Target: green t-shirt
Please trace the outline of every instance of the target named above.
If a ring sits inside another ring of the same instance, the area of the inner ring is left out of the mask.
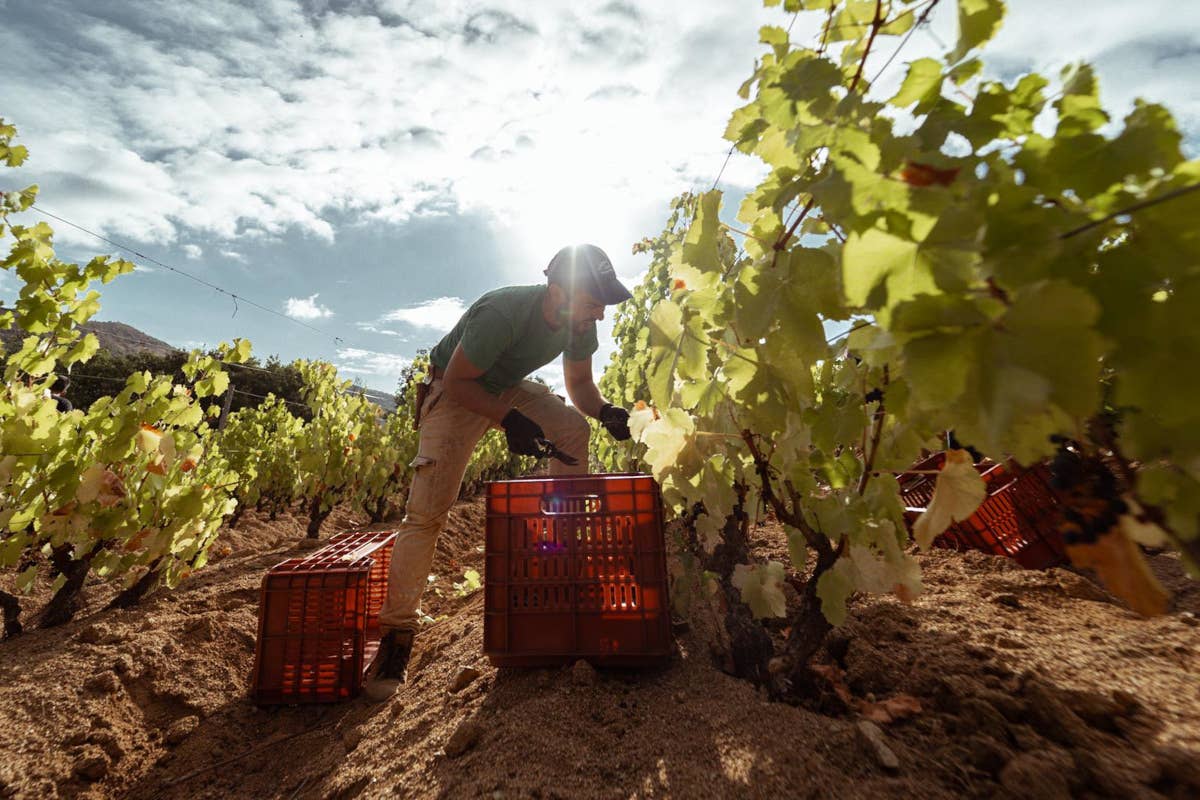
[[[492,395],[517,385],[531,373],[563,354],[570,360],[584,360],[599,348],[594,322],[584,334],[575,334],[568,323],[555,330],[550,328],[542,312],[542,302],[548,287],[535,285],[500,288],[486,293],[471,306],[451,331],[445,335],[430,353],[431,362],[444,371],[457,345],[461,345],[468,360],[484,372],[477,381]]]

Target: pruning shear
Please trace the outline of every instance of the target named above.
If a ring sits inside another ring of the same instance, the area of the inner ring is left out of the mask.
[[[557,448],[555,444],[542,437],[537,437],[535,442],[539,449],[538,458],[554,458],[566,465],[570,466],[574,466],[578,464],[578,460]]]

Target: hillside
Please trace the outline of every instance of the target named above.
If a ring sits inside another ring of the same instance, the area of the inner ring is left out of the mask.
[[[1176,557],[1154,556],[1153,569],[1177,593],[1174,613],[1152,621],[1136,617],[1083,577],[1065,570],[1026,571],[1003,559],[941,550],[921,555],[927,591],[910,607],[887,595],[861,598],[823,656],[830,678],[802,708],[773,702],[715,667],[700,623],[678,633],[672,662],[658,670],[493,669],[481,652],[482,592],[462,599],[428,593],[425,610],[438,620],[418,640],[408,683],[392,701],[378,705],[360,699],[340,705],[258,708],[248,701],[260,580],[267,567],[306,548],[302,522],[285,516],[272,524],[250,513],[238,531],[223,531],[216,563],[181,586],[128,611],[99,611],[112,589],[99,584],[89,589],[88,610],[62,629],[34,631],[0,645],[0,730],[0,798],[162,798],[587,797],[858,797],[1189,798],[1200,794],[1200,699],[1198,692],[1200,586],[1183,578]],[[456,505],[438,545],[433,586],[447,587],[468,567],[479,568],[483,504],[472,501]],[[915,698],[918,711],[879,728],[895,763],[865,736],[860,718],[845,702]],[[754,534],[760,556],[786,546],[782,529],[769,523]],[[448,686],[466,666],[481,673],[458,692]],[[356,521],[339,510],[330,521],[333,531],[352,527]]]
[[[92,321],[79,326],[84,332],[93,333],[97,336],[102,350],[118,356],[142,352],[147,352],[157,355],[167,355],[180,349],[124,323],[109,321]],[[0,330],[0,342],[7,353],[16,349],[26,334],[19,329]]]

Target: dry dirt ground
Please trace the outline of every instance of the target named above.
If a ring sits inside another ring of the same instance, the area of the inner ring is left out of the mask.
[[[88,607],[73,623],[0,643],[0,798],[168,798],[591,797],[897,797],[1200,797],[1200,585],[1183,578],[1177,559],[1156,555],[1153,567],[1177,596],[1172,614],[1152,621],[1136,618],[1084,578],[1064,570],[1029,572],[996,557],[938,551],[922,556],[927,591],[911,606],[890,597],[861,598],[823,656],[842,689],[841,700],[824,677],[806,708],[767,701],[754,687],[717,670],[698,624],[676,636],[677,653],[666,667],[646,672],[575,669],[495,670],[481,653],[482,594],[456,600],[449,586],[468,567],[482,568],[483,505],[476,501],[456,506],[433,568],[445,596],[428,593],[425,610],[439,619],[419,637],[408,682],[392,701],[374,705],[364,698],[334,706],[258,708],[248,701],[260,580],[267,567],[304,549],[302,522],[287,517],[270,524],[251,515],[219,542],[233,550],[175,590],[153,597],[131,610],[103,611],[111,590],[89,586]],[[847,690],[855,703],[910,694],[921,711],[881,727],[880,741],[897,759],[891,766],[845,702]],[[769,524],[754,531],[761,554],[783,549],[782,532]],[[354,527],[355,519],[335,513],[325,533]],[[449,687],[467,666],[480,674],[456,692]]]

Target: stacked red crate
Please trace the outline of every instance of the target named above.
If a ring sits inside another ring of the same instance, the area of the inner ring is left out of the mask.
[[[644,665],[664,661],[670,653],[670,627],[661,497],[657,486],[649,476],[604,474],[553,478],[541,477],[489,483],[487,489],[484,650],[496,666],[520,666],[565,663],[582,657],[597,664]]]

